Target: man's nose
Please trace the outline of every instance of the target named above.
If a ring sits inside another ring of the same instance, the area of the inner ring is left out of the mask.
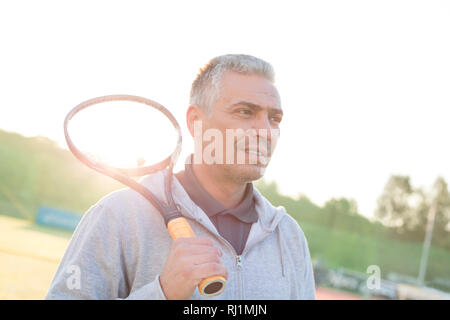
[[[262,114],[255,118],[253,123],[252,124],[252,129],[255,129],[258,135],[265,132],[267,133],[268,137],[267,139],[270,139],[271,131],[274,129],[270,122],[268,115],[266,113],[262,113]]]
[[[262,113],[258,115],[259,116],[255,118],[253,124],[253,129],[260,130],[260,129],[267,130],[268,133],[269,131],[273,129],[268,116],[265,112],[262,112]]]

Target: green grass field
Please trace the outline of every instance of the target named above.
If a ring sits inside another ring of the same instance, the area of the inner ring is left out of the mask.
[[[395,273],[415,278],[418,276],[421,256],[423,247],[422,243],[407,242],[389,239],[390,238],[378,238],[358,233],[353,233],[337,229],[330,229],[323,226],[305,223],[300,222],[300,224],[307,238],[312,257],[317,259],[320,258],[327,260],[328,267],[333,268],[341,267],[355,271],[366,272],[368,265],[378,265],[381,271],[381,275],[385,280],[389,273]],[[426,280],[429,281],[436,278],[441,278],[450,279],[450,251],[437,247],[431,246],[429,255]]]
[[[60,231],[56,229],[38,226],[27,220],[0,215],[0,299],[43,299],[48,289],[54,274],[69,242],[71,236],[71,232]]]

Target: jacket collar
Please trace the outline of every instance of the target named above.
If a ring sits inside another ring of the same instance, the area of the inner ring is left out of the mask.
[[[265,238],[274,231],[282,219],[287,214],[283,206],[275,207],[254,187],[253,192],[255,203],[255,208],[258,215],[258,220],[252,226],[247,242],[245,251],[249,247]],[[173,178],[172,190],[175,203],[180,204],[182,216],[195,220],[199,223],[218,236],[217,231],[213,224],[204,211],[193,202],[175,175]],[[157,172],[146,176],[140,179],[140,183],[150,190],[160,199],[165,199],[164,190],[164,174],[161,170]]]
[[[260,225],[261,232],[270,233],[274,231],[280,221],[286,213],[285,208],[280,206],[276,208],[263,196],[260,193],[256,188],[252,189],[255,203],[255,207],[258,217],[258,219],[254,225]],[[207,217],[206,213],[193,202],[176,177],[174,177],[172,189],[174,194],[175,199],[185,210],[183,210],[182,214],[189,218],[196,220],[205,225],[205,221],[209,221],[212,227],[213,225]]]

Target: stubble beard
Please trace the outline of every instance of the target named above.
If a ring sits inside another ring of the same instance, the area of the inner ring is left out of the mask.
[[[263,177],[267,166],[264,166],[260,164],[222,164],[224,165],[219,165],[226,179],[234,182],[238,184],[245,184],[259,179]]]

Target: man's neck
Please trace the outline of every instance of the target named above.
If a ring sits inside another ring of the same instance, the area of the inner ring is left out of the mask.
[[[192,167],[195,175],[197,179],[205,190],[209,193],[219,202],[228,208],[233,208],[237,206],[242,200],[245,194],[247,184],[237,184],[225,179],[219,175],[215,174],[213,167],[203,164],[193,164]]]

